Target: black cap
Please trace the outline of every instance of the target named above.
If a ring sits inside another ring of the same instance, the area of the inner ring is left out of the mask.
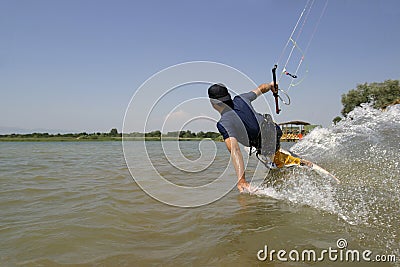
[[[229,93],[227,88],[222,84],[214,84],[208,88],[208,94],[209,98],[218,100],[222,102],[229,100],[231,100],[231,96]]]

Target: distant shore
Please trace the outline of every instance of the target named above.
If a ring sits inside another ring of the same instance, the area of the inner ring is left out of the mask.
[[[199,141],[207,139],[214,140],[209,138],[177,138],[165,137],[161,138],[153,137],[144,137],[146,138],[138,137],[128,137],[124,138],[120,137],[111,137],[92,139],[94,138],[79,138],[81,139],[66,137],[60,137],[42,138],[22,137],[18,138],[10,137],[0,137],[0,142],[92,142],[115,141],[122,141],[123,138],[125,142],[126,141],[162,141],[160,140],[167,141],[173,141],[177,140],[182,141]],[[219,141],[218,139],[214,141]]]
[[[184,141],[200,141],[206,139],[220,141],[218,138],[214,139],[210,138],[191,138],[163,137],[132,137],[110,136],[81,136],[77,137],[67,136],[60,136],[36,137],[20,135],[19,136],[5,135],[0,135],[0,142],[93,142],[116,141],[162,141],[160,140],[167,141],[177,141],[175,140]]]
[[[159,131],[155,131],[144,133],[135,132],[131,133],[118,133],[117,129],[113,128],[109,133],[103,133],[99,132],[95,133],[88,133],[84,132],[78,133],[55,134],[43,133],[17,134],[16,133],[0,135],[0,142],[71,142],[94,141],[123,141],[121,140],[130,141],[173,141],[177,140],[182,141],[199,141],[205,139],[209,139],[219,141],[223,141],[222,137],[219,133],[211,132],[205,132],[194,133],[189,130],[183,131],[168,132],[167,134],[163,134]]]
[[[72,142],[93,141],[120,141],[123,139],[120,137],[111,137],[95,138],[97,139],[91,138],[84,138],[64,137],[0,137],[0,142]]]

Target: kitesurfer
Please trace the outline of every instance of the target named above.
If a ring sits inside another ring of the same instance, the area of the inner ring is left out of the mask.
[[[222,84],[214,84],[208,88],[208,95],[213,108],[220,112],[221,118],[217,123],[217,127],[223,138],[227,148],[230,153],[237,176],[237,189],[241,192],[250,190],[249,185],[245,178],[245,173],[243,157],[239,146],[239,142],[246,147],[255,147],[257,156],[268,168],[281,167],[288,164],[302,164],[309,165],[313,164],[305,160],[288,155],[279,152],[280,144],[280,139],[282,132],[279,126],[273,122],[269,114],[262,115],[255,111],[251,103],[259,96],[270,91],[276,92],[277,88],[272,81],[270,84],[262,84],[252,91],[238,95],[232,99],[230,94],[226,86]]]

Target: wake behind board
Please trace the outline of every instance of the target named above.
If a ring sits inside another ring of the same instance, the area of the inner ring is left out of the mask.
[[[329,177],[338,184],[340,183],[340,180],[332,174],[323,168],[316,164],[311,162],[312,164],[312,166],[311,167],[304,165],[300,165],[295,163],[291,164],[287,164],[280,168],[277,169],[282,169],[296,167],[305,168],[310,169],[314,171],[320,175]],[[299,156],[289,151],[280,148],[279,151],[284,154],[289,155],[293,157],[296,157],[302,159]],[[246,152],[250,152],[250,148],[249,147],[245,147]],[[259,160],[266,166],[267,166],[261,159],[256,157]],[[252,153],[253,155],[256,153]]]

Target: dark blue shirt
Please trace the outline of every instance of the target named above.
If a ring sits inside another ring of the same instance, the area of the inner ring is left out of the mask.
[[[242,144],[249,147],[249,140],[257,140],[260,130],[260,124],[263,119],[263,116],[255,111],[251,104],[251,102],[257,98],[257,95],[252,91],[234,97],[233,101],[234,107],[233,109],[227,108],[222,112],[221,117],[217,124],[217,127],[222,136],[223,136],[224,140],[229,137],[234,137]]]

